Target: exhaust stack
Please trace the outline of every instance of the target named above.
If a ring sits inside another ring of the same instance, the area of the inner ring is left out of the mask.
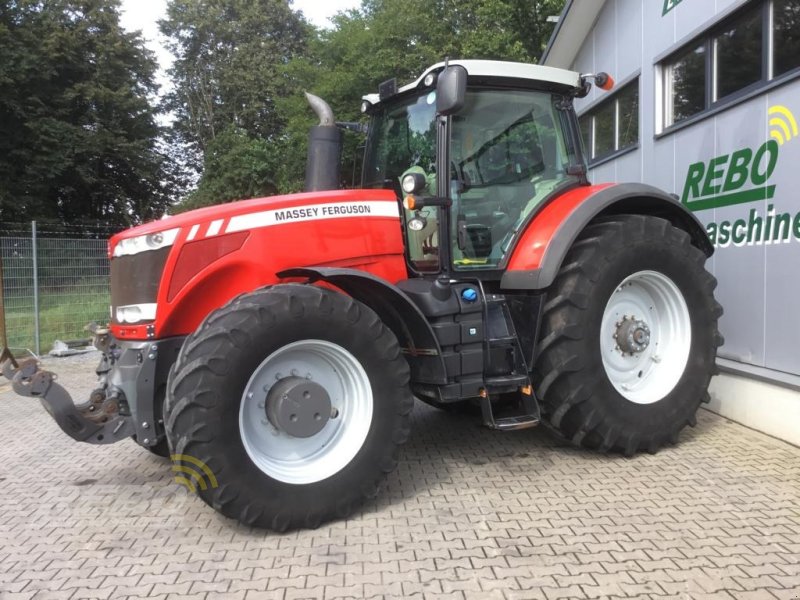
[[[310,131],[305,184],[305,191],[309,192],[314,191],[335,190],[339,188],[339,170],[342,145],[342,132],[337,128],[332,110],[326,102],[317,96],[306,92],[305,97],[320,120],[319,125],[312,127]]]

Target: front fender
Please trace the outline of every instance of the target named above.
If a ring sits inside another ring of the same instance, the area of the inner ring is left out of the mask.
[[[528,226],[516,246],[501,280],[501,289],[543,289],[552,284],[570,248],[586,226],[598,217],[614,214],[636,214],[656,216],[669,220],[674,226],[684,230],[691,236],[693,244],[710,257],[713,253],[713,247],[704,228],[697,218],[674,197],[652,186],[637,183],[607,184],[574,188],[548,203]]]
[[[395,334],[408,361],[412,374],[412,380],[416,383],[443,384],[447,383],[447,376],[439,342],[423,313],[401,289],[374,275],[354,269],[321,267],[307,267],[284,270],[276,274],[281,278],[307,278],[311,282],[324,281],[338,288],[375,311],[387,327]]]

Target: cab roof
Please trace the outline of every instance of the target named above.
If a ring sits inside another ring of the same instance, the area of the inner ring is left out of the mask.
[[[576,88],[581,87],[580,74],[576,72],[563,69],[545,66],[514,62],[483,60],[451,60],[448,65],[459,65],[466,69],[468,76],[489,78],[531,80],[539,81]],[[442,70],[446,62],[440,62],[430,67],[422,73],[418,79],[413,82],[399,88],[396,94],[400,94],[418,87],[429,73]],[[379,94],[373,93],[361,97],[366,101],[374,105],[381,101]]]

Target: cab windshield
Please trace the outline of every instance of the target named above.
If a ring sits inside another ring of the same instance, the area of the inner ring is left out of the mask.
[[[539,90],[467,89],[465,107],[451,118],[448,187],[451,200],[449,241],[439,240],[438,209],[427,207],[415,212],[405,211],[408,255],[412,267],[419,271],[439,271],[439,243],[449,243],[453,270],[495,269],[499,266],[530,215],[558,188],[579,179],[569,168],[575,160],[568,143],[569,126],[564,111],[558,109],[561,95]],[[399,199],[403,195],[400,186],[401,177],[408,172],[423,173],[428,183],[421,195],[436,195],[436,92],[430,91],[380,108],[372,119],[364,166],[364,187],[394,189]]]

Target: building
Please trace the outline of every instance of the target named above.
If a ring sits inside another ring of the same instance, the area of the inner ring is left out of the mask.
[[[610,93],[594,88],[587,98],[576,100],[592,181],[644,181],[676,194],[706,227],[716,251],[708,266],[720,282],[716,295],[726,311],[720,323],[725,342],[718,354],[722,375],[712,381],[710,409],[732,419],[800,445],[800,136],[800,0],[568,0],[541,63],[587,73],[610,72],[618,83]]]

